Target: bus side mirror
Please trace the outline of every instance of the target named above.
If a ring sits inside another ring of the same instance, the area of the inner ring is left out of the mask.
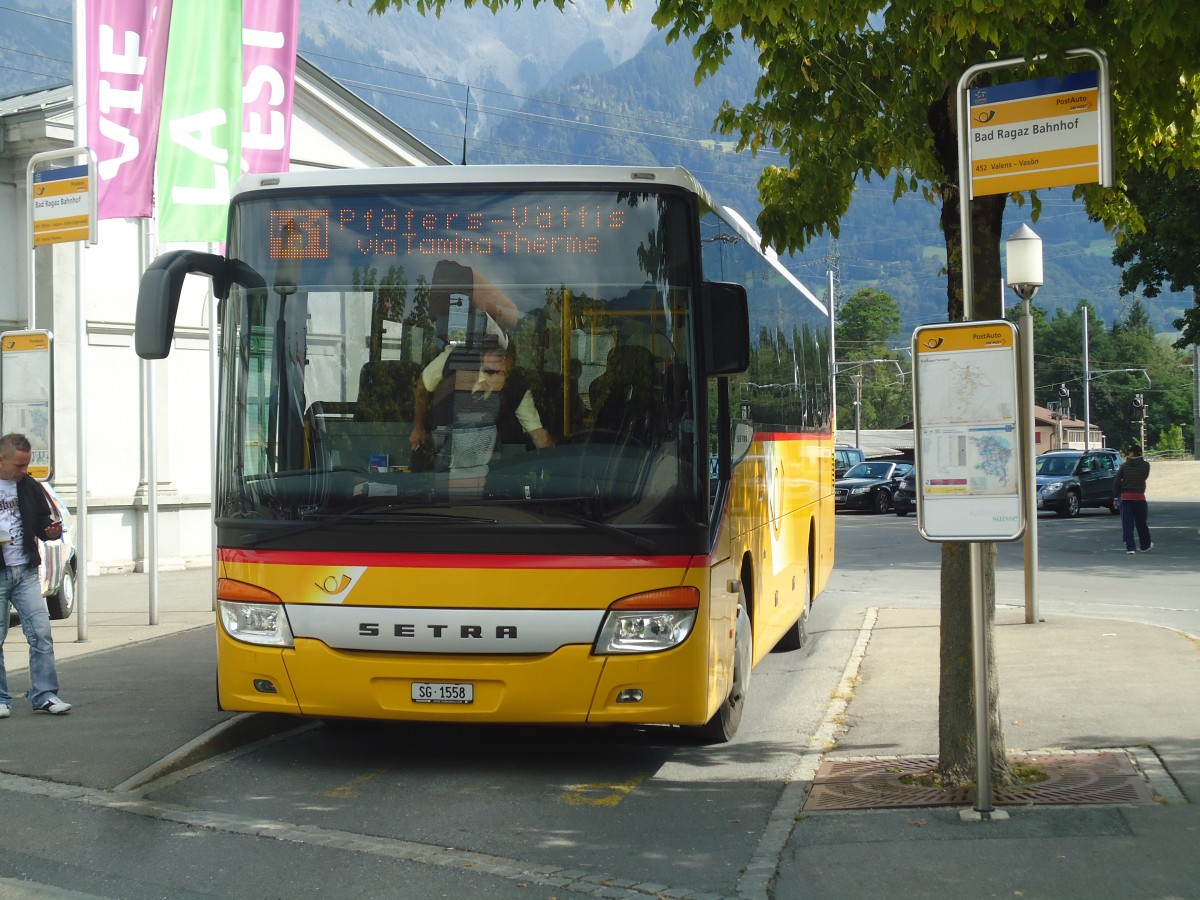
[[[219,297],[224,296],[227,286],[225,282],[225,258],[218,255],[188,250],[179,250],[163,254],[152,262],[140,278],[135,319],[135,349],[139,357],[146,359],[163,359],[169,354],[184,278],[191,273],[206,274],[214,279],[214,293]]]
[[[723,282],[703,282],[700,299],[700,323],[704,369],[707,376],[740,374],[746,371],[749,365],[749,325],[747,293],[743,285]]]
[[[135,321],[135,349],[140,358],[161,359],[169,355],[183,282],[188,274],[200,274],[212,277],[214,297],[221,301],[228,297],[230,284],[235,282],[249,289],[266,290],[266,281],[256,270],[240,260],[192,250],[181,250],[164,253],[152,262],[140,278]],[[276,291],[282,294],[287,290],[283,284],[277,284]]]

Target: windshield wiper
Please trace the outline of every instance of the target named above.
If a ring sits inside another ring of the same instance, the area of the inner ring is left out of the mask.
[[[653,550],[658,545],[653,540],[620,527],[558,508],[558,504],[571,503],[593,504],[595,498],[587,496],[566,496],[550,498],[523,498],[493,499],[477,501],[483,505],[530,507],[540,513],[556,516],[584,526],[594,531],[614,536],[645,550]]]
[[[658,544],[651,539],[634,533],[622,528],[562,510],[541,506],[538,511],[544,514],[548,513],[562,517],[598,532],[608,534],[622,539],[640,548],[647,550],[654,550]]]

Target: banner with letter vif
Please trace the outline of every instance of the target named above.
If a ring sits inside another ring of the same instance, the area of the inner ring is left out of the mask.
[[[85,107],[87,144],[97,154],[97,218],[148,217],[152,214],[154,169],[163,86],[168,33],[172,4],[171,0],[87,0],[84,9],[85,46],[84,55]]]

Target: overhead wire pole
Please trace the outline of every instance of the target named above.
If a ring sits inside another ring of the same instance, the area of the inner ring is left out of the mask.
[[[1194,436],[1193,457],[1200,460],[1200,343],[1193,345],[1193,361],[1192,365],[1193,385],[1193,412]]]
[[[1090,449],[1090,382],[1091,378],[1090,369],[1089,334],[1089,307],[1085,304],[1082,309],[1083,318],[1082,325],[1082,349],[1084,386],[1084,452]]]
[[[861,401],[862,397],[861,391],[863,378],[862,367],[866,365],[894,365],[903,380],[906,374],[898,359],[871,359],[869,360],[847,360],[839,362],[835,360],[833,366],[834,382],[836,386],[836,376],[841,374],[840,367],[854,368],[855,372],[850,376],[855,386],[854,414],[855,430],[855,447],[860,446]]]
[[[836,313],[835,272],[831,267],[827,273],[829,326],[829,362],[831,369],[830,383],[831,387],[831,434],[836,444],[837,414],[836,364]]]

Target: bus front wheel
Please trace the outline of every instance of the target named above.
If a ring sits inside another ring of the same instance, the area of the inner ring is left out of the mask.
[[[730,693],[711,718],[706,724],[695,728],[697,743],[710,744],[726,743],[734,737],[740,724],[747,694],[752,664],[752,630],[746,608],[746,599],[743,592],[739,592],[733,661],[733,675]]]

